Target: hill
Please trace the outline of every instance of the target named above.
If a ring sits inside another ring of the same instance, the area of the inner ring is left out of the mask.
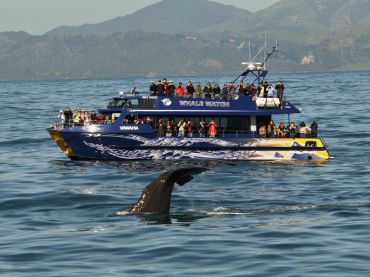
[[[131,15],[96,24],[77,27],[59,28],[43,36],[32,36],[23,32],[12,32],[0,33],[0,80],[100,78],[138,76],[161,76],[208,74],[236,74],[240,69],[240,61],[245,61],[248,55],[248,41],[252,41],[252,53],[256,53],[264,43],[264,31],[268,36],[270,45],[279,39],[280,51],[269,62],[269,69],[280,71],[370,70],[370,31],[369,22],[370,0],[283,0],[268,8],[254,14],[229,6],[217,4],[206,0],[165,0],[161,2],[147,7]],[[141,28],[147,31],[137,31]]]
[[[4,32],[0,33],[0,57],[5,54],[7,50],[21,42],[28,39],[32,37],[31,35],[25,32]]]
[[[25,40],[8,50],[0,59],[0,80],[103,78],[135,76],[164,76],[210,74],[237,74],[240,69],[240,62],[246,59],[248,55],[248,41],[253,39],[252,52],[256,53],[263,43],[263,39],[254,39],[250,37],[234,34],[225,34],[216,38],[210,36],[206,38],[202,35],[191,35],[148,33],[136,31],[125,33],[116,33],[108,36],[90,35],[40,36]],[[339,35],[322,41],[318,44],[306,45],[284,40],[280,41],[280,52],[269,61],[269,68],[278,71],[334,70],[353,69],[357,66],[362,69],[370,68],[370,32],[366,34],[361,33],[353,34],[349,28],[348,33]],[[270,41],[269,46],[274,42]]]
[[[108,35],[117,32],[126,32],[134,30],[138,30],[150,32],[173,33],[194,32],[225,21],[234,17],[242,17],[251,15],[249,11],[241,10],[229,5],[225,5],[205,0],[164,0],[160,2],[146,7],[132,14],[96,24],[87,24],[76,27],[59,27],[46,33],[50,35],[77,34],[93,34]]]
[[[370,23],[370,0],[283,0],[265,9],[255,13],[252,17],[237,17],[232,19],[209,27],[203,30],[205,32],[213,32],[231,30],[240,33],[252,33],[256,34],[266,32],[280,38],[289,40],[302,41],[309,43],[316,42],[328,36],[334,31],[344,29],[356,24],[366,24]]]

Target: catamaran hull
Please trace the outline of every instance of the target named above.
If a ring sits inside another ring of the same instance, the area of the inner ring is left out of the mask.
[[[70,159],[77,160],[147,160],[180,159],[221,160],[325,160],[330,158],[329,154],[325,145],[320,138],[228,138],[224,137],[212,138],[193,138],[187,137],[183,138],[173,137],[156,137],[152,135],[118,134],[114,134],[108,133],[104,134],[71,132],[48,129],[49,134],[61,149]]]

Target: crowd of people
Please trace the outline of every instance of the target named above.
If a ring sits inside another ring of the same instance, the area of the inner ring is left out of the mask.
[[[293,138],[302,137],[300,138],[311,137],[317,137],[318,131],[318,125],[316,121],[313,121],[309,128],[304,121],[297,126],[295,122],[291,122],[287,127],[282,121],[277,127],[272,119],[266,126],[262,121],[259,124],[258,134],[263,137],[276,138],[284,138],[288,137]]]
[[[151,96],[181,97],[198,98],[232,99],[238,98],[240,96],[261,97],[265,98],[272,97],[276,97],[282,100],[284,92],[284,84],[280,81],[274,86],[266,81],[261,82],[258,87],[253,83],[244,83],[241,81],[236,85],[233,83],[224,83],[221,88],[218,83],[211,84],[210,82],[206,82],[206,84],[203,88],[200,83],[196,83],[195,87],[190,79],[185,86],[181,81],[176,86],[172,80],[162,79],[157,82],[151,81],[149,89]]]
[[[174,136],[183,137],[193,137],[194,129],[196,130],[200,137],[215,137],[218,133],[218,126],[213,119],[207,123],[202,120],[199,122],[199,126],[194,126],[192,121],[184,119],[177,122],[174,118],[164,121],[161,117],[155,124],[151,117],[141,118],[133,116],[129,116],[124,119],[123,124],[148,124],[156,131],[158,136],[165,136],[170,137]],[[313,121],[309,128],[304,121],[297,125],[294,121],[286,125],[282,121],[277,127],[273,119],[267,124],[261,121],[258,125],[258,133],[261,137],[276,138],[285,138],[290,137],[294,138],[299,137],[317,137],[318,131],[318,125],[316,121]],[[73,113],[69,106],[64,110],[59,110],[58,121],[66,127],[95,124],[114,124],[117,119],[115,116],[103,115],[100,111],[97,115],[95,111],[90,112],[77,108]]]
[[[158,137],[186,137],[192,137],[195,130],[199,135],[199,137],[207,137],[205,136],[213,137],[217,136],[218,132],[218,126],[213,119],[208,124],[203,120],[200,121],[198,126],[194,126],[193,122],[189,120],[183,119],[177,122],[175,118],[164,120],[160,117],[156,123],[156,125],[150,117],[146,117],[145,119],[135,118],[137,117],[129,118],[132,116],[129,116],[124,119],[124,124],[147,124],[151,126],[157,133]]]
[[[86,111],[79,108],[76,108],[73,113],[69,106],[67,106],[65,110],[60,110],[58,115],[57,117],[58,123],[60,123],[67,127],[83,125],[98,124],[113,124],[115,123],[117,118],[113,116],[107,116],[109,115],[104,116],[100,111],[97,115],[95,111]]]

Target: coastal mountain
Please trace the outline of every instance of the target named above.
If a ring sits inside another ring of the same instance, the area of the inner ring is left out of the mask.
[[[106,78],[118,78],[132,76],[143,76],[158,77],[180,75],[218,74],[231,74],[236,75],[240,70],[240,61],[246,60],[248,56],[248,41],[252,40],[252,53],[256,53],[264,43],[263,39],[257,39],[236,34],[223,34],[216,38],[206,38],[202,35],[191,35],[151,33],[138,31],[134,31],[126,33],[117,33],[105,36],[92,35],[38,36],[26,40],[9,49],[0,59],[0,80],[55,79]],[[269,69],[280,71],[313,71],[355,69],[370,69],[370,33],[366,34],[358,33],[354,36],[349,29],[346,34],[341,34],[333,38],[324,40],[317,44],[305,45],[290,41],[280,41],[280,50],[268,63]],[[273,41],[268,41],[271,46]]]
[[[303,41],[308,43],[315,42],[328,36],[334,31],[344,29],[356,24],[370,24],[370,0],[283,0],[263,10],[254,13],[252,17],[237,17],[209,27],[202,31],[211,32],[232,30],[239,33],[253,33],[255,34],[267,32],[269,36],[274,35],[278,38],[299,41]]]
[[[164,0],[160,2],[146,7],[132,14],[95,24],[87,24],[76,27],[70,27],[64,26],[54,29],[46,34],[52,35],[75,34],[93,34],[108,35],[117,32],[126,32],[134,30],[138,30],[150,32],[173,33],[194,32],[225,21],[234,17],[246,17],[251,15],[249,11],[242,10],[230,5],[225,5],[205,0]]]
[[[370,0],[283,0],[268,8],[253,14],[230,6],[218,4],[205,0],[164,0],[130,15],[105,22],[77,27],[64,27],[58,28],[42,36],[32,36],[24,32],[10,32],[0,33],[0,80],[51,79],[103,78],[135,76],[160,76],[211,74],[236,74],[240,69],[240,61],[245,61],[248,56],[249,41],[251,41],[252,54],[257,53],[264,42],[264,33],[267,32],[268,45],[272,46],[277,39],[280,45],[278,54],[269,60],[269,69],[280,71],[370,70]]]

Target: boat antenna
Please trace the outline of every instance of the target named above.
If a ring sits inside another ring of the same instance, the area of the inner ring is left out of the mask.
[[[265,37],[264,52],[264,61],[265,61],[266,61],[267,49],[267,34],[265,30]],[[264,63],[263,68],[265,71],[266,69],[265,62]]]
[[[275,45],[273,47],[271,52],[267,54],[266,58],[265,58],[263,63],[262,65],[265,69],[265,65],[270,57],[276,52],[278,51],[278,42],[276,39]]]

